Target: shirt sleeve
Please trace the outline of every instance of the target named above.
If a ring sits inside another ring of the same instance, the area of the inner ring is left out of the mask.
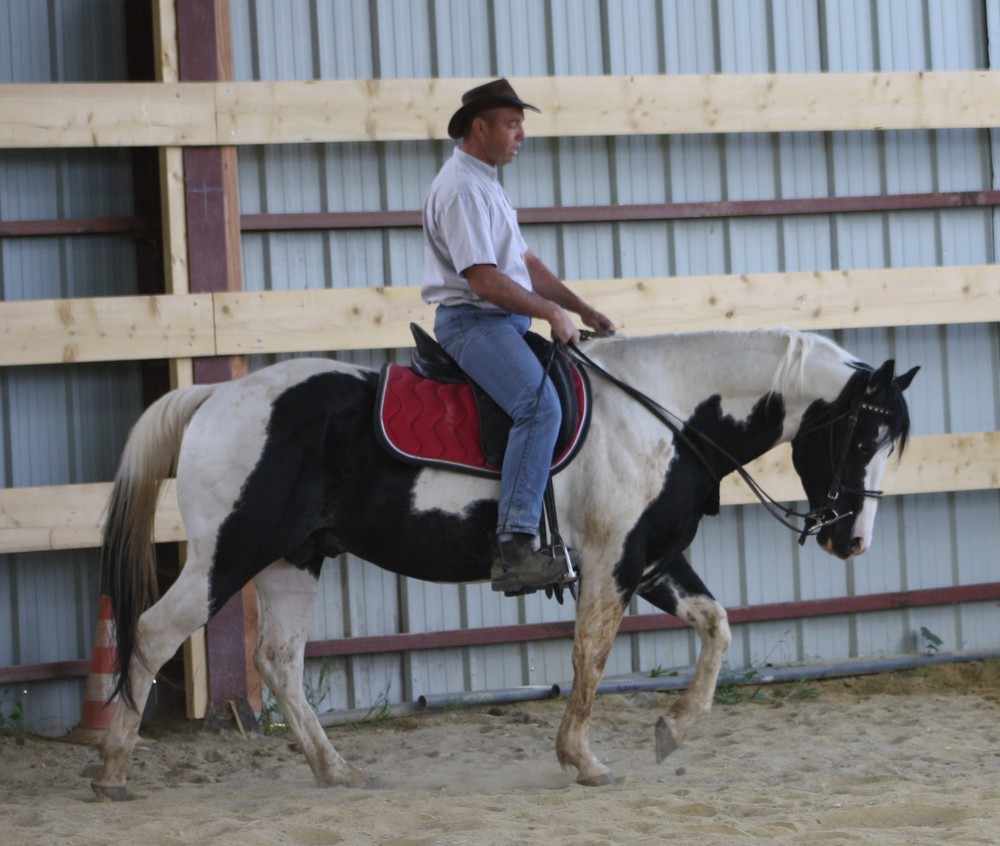
[[[491,217],[490,210],[482,198],[468,192],[458,193],[444,205],[439,216],[439,233],[444,241],[456,272],[460,274],[471,266],[478,264],[498,265],[497,259],[491,236]]]

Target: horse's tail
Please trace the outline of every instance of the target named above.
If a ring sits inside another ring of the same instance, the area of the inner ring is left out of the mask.
[[[107,507],[102,550],[102,592],[110,596],[115,621],[116,659],[116,684],[110,698],[122,694],[129,705],[135,708],[129,671],[130,662],[134,652],[142,660],[141,652],[136,650],[136,629],[140,615],[158,599],[153,532],[156,506],[161,483],[174,468],[186,426],[197,410],[218,386],[201,385],[172,390],[152,404],[136,422],[127,440]]]

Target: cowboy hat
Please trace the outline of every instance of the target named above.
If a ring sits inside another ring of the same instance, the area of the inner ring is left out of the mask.
[[[506,106],[532,110],[540,113],[539,109],[521,100],[517,95],[506,78],[501,78],[469,90],[462,97],[462,105],[454,114],[448,124],[448,134],[452,139],[462,138],[470,121],[477,115],[489,109]]]

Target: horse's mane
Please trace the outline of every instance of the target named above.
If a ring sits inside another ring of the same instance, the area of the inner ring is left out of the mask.
[[[826,337],[790,329],[774,329],[788,338],[788,346],[776,370],[772,383],[772,390],[782,392],[790,390],[803,390],[804,366],[808,356],[819,353],[832,356],[833,361],[849,368],[850,376],[845,387],[850,394],[853,390],[852,385],[857,385],[856,390],[864,390],[863,385],[867,384],[872,372],[871,366],[854,358],[851,354]],[[908,408],[901,390],[893,384],[882,402],[887,412],[888,429],[883,442],[895,442],[898,446],[898,452],[900,459],[905,450],[909,435],[910,423]]]
[[[771,330],[763,330],[782,337],[786,340],[785,353],[779,361],[772,379],[771,391],[784,394],[793,392],[801,393],[805,386],[805,366],[807,359],[816,354],[825,354],[838,364],[850,364],[853,360],[851,355],[829,339],[823,336],[783,327]]]

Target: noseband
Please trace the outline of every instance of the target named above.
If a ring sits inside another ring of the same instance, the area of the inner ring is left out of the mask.
[[[889,409],[863,402],[868,384],[853,401],[847,412],[824,421],[803,432],[798,432],[796,436],[830,427],[831,464],[833,444],[833,424],[847,416],[848,422],[826,503],[806,513],[783,507],[766,492],[731,454],[707,435],[688,425],[689,432],[714,449],[731,462],[733,467],[770,515],[782,525],[799,534],[799,544],[804,545],[808,537],[818,534],[822,529],[854,515],[853,511],[838,512],[836,506],[842,492],[878,499],[884,492],[851,487],[844,484],[843,479],[852,438],[861,412],[866,411],[891,418]],[[691,439],[674,421],[687,426],[682,419],[639,390],[611,374],[581,351],[576,345],[570,344],[566,349],[581,364],[602,376],[645,408],[668,427],[678,439],[682,440],[706,468],[715,481],[719,482],[720,478],[702,452]],[[802,528],[790,522],[788,518],[795,518],[804,521]]]

